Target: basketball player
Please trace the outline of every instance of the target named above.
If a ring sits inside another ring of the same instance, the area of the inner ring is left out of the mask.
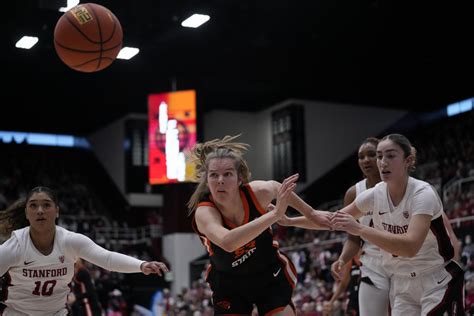
[[[314,226],[329,227],[330,213],[315,211],[293,192],[299,175],[294,175],[284,180],[282,184],[275,181],[255,181],[249,182],[250,172],[242,155],[249,148],[247,144],[234,142],[236,137],[227,136],[222,139],[218,139],[194,146],[192,154],[196,160],[196,178],[200,181],[188,204],[193,218],[193,225],[210,255],[210,265],[207,278],[213,292],[214,315],[227,314],[251,314],[255,303],[259,315],[295,315],[295,308],[292,302],[292,293],[296,283],[296,270],[288,257],[279,252],[277,242],[273,240],[271,226],[284,216],[288,204],[318,223]],[[269,204],[274,198],[278,199],[275,206]],[[268,211],[263,207],[269,205]]]
[[[453,259],[454,251],[447,230],[443,222],[443,208],[440,199],[432,186],[426,182],[410,177],[409,173],[414,166],[416,154],[407,138],[399,134],[391,134],[384,137],[377,146],[377,162],[383,182],[357,196],[355,201],[336,213],[332,220],[333,228],[357,235],[383,250],[383,266],[390,276],[390,297],[392,315],[441,315],[445,312],[450,315],[460,315],[464,314],[463,301],[463,271]],[[372,212],[373,227],[362,225],[355,219]]]
[[[334,311],[335,303],[343,294],[347,293],[347,303],[344,308],[344,315],[349,316],[355,316],[359,315],[359,289],[361,276],[360,267],[360,259],[359,255],[356,255],[341,268],[339,274],[341,275],[332,296],[329,301],[324,302],[323,307],[323,316],[330,316],[338,311]]]
[[[341,281],[341,273],[349,274],[351,270],[347,268],[343,270],[341,269],[349,264],[362,247],[362,254],[360,258],[362,265],[360,268],[361,276],[358,297],[358,312],[356,315],[366,316],[379,315],[387,315],[389,310],[389,277],[382,266],[382,260],[381,253],[378,247],[367,241],[362,240],[359,236],[349,235],[345,243],[339,259],[332,264],[331,269],[332,275],[337,281]],[[373,187],[381,181],[380,174],[377,165],[377,155],[376,151],[379,140],[375,138],[367,138],[360,146],[358,152],[358,164],[365,178],[349,188],[344,197],[344,206],[351,204],[355,199],[359,195],[366,190]],[[359,219],[360,223],[368,226],[372,225],[372,215],[369,213]]]
[[[102,310],[93,280],[83,260],[79,258],[75,263],[75,272],[72,284],[72,292],[68,300],[71,306],[72,315],[77,316],[102,316]]]
[[[2,213],[0,219],[4,230],[12,236],[0,246],[0,274],[4,279],[3,297],[0,302],[0,314],[7,316],[14,315],[67,315],[66,303],[70,284],[74,275],[74,264],[78,258],[82,258],[107,270],[128,273],[141,272],[145,274],[155,273],[161,276],[168,269],[162,262],[147,262],[115,252],[111,252],[99,246],[86,236],[72,232],[54,224],[59,214],[59,206],[57,198],[53,191],[46,187],[36,187],[29,192],[23,205],[18,203],[12,208]],[[11,227],[18,227],[15,219],[29,223],[29,226],[11,232]]]

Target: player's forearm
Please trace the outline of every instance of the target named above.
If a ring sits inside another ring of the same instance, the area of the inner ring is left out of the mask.
[[[289,217],[288,220],[288,224],[285,226],[291,226],[298,227],[306,229],[307,229],[328,230],[329,228],[325,226],[320,225],[310,220],[305,216],[299,216],[295,217]]]
[[[144,261],[120,253],[108,251],[108,253],[100,255],[103,257],[98,260],[98,257],[91,260],[84,258],[84,259],[104,268],[110,271],[125,273],[136,273],[141,272],[140,266]],[[91,261],[95,259],[97,262]]]
[[[359,236],[368,241],[372,243],[382,249],[394,255],[408,257],[413,257],[417,253],[419,249],[416,245],[416,242],[411,240],[406,233],[404,234],[394,234],[379,230],[374,228],[361,225],[361,228],[359,232]]]
[[[309,218],[310,218],[313,211],[313,208],[309,205],[303,200],[295,193],[292,193],[292,194],[289,201],[289,205],[300,212],[303,215]]]
[[[346,264],[343,268],[343,278],[338,283],[332,297],[331,296],[330,302],[332,303],[340,297],[346,290],[350,280],[350,268],[349,264]]]
[[[361,239],[359,237],[350,235],[349,236],[345,243],[344,244],[342,251],[339,257],[339,261],[340,259],[344,264],[348,262],[350,260],[357,254],[360,249],[360,242],[357,241],[357,239]]]
[[[227,252],[232,252],[248,243],[253,240],[263,232],[267,229],[279,219],[275,212],[269,212],[255,219],[244,225],[235,228],[228,231],[223,238],[220,246]]]
[[[136,259],[136,258],[119,253],[110,251],[96,244],[89,238],[80,234],[75,234],[76,238],[72,240],[72,248],[78,257],[90,262],[107,270],[125,273],[132,273],[141,272],[140,266],[144,261]]]

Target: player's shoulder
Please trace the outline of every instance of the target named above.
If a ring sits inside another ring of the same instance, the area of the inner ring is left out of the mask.
[[[374,186],[373,187],[366,190],[362,193],[370,192],[374,192],[374,193],[378,192],[383,193],[388,189],[387,186],[387,184],[383,181],[381,181]]]
[[[75,235],[79,235],[77,233],[70,231],[63,227],[59,226],[56,225],[56,238],[59,238],[57,239],[65,241],[71,238],[74,238]]]
[[[263,189],[267,189],[272,187],[277,184],[277,182],[273,180],[252,180],[254,181],[250,181],[247,185],[251,187],[254,190]]]
[[[72,246],[74,249],[74,245],[80,245],[87,241],[90,238],[86,236],[85,235],[68,230],[67,229],[60,226],[56,226],[56,237],[59,242],[60,245],[64,246],[68,249]]]
[[[438,194],[435,191],[435,190],[431,184],[425,181],[411,177],[409,178],[409,182],[411,185],[412,189],[415,194],[419,194],[421,193],[430,195],[434,195]]]
[[[73,234],[75,233],[61,226],[56,225],[56,233],[59,234],[64,235]]]
[[[257,195],[264,194],[272,194],[277,191],[278,191],[279,184],[277,181],[271,180],[254,180],[243,186],[247,187]]]
[[[9,239],[7,239],[4,243],[0,245],[2,249],[2,256],[5,255],[9,256],[9,257],[12,262],[16,262],[20,261],[23,254],[26,248],[26,244],[27,240],[26,238],[28,235],[25,236],[23,233],[23,229],[18,229],[20,230],[15,230],[12,234]]]
[[[344,199],[345,202],[349,202],[350,203],[355,200],[356,194],[357,196],[356,184],[354,184],[346,190],[345,194]]]
[[[22,228],[13,231],[10,238],[5,242],[9,241],[12,244],[17,244],[21,247],[25,246],[29,239],[29,226]]]

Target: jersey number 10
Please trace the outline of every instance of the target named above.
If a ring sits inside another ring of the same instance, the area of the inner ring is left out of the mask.
[[[42,282],[40,281],[36,281],[35,284],[35,288],[32,293],[33,295],[42,296],[51,296],[53,292],[55,286],[57,282],[56,280],[48,280],[50,281],[45,281],[41,287]]]

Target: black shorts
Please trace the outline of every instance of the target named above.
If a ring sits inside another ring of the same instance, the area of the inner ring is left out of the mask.
[[[352,295],[350,295],[348,301],[345,315],[348,316],[358,316],[359,314],[359,308],[358,297],[358,293],[352,293]]]
[[[294,309],[292,298],[293,290],[296,280],[296,273],[292,264],[286,264],[282,263],[271,267],[259,273],[251,275],[239,276],[211,270],[207,279],[213,292],[212,297],[215,315],[230,314],[251,314],[255,304],[258,310],[258,315],[263,315],[281,312],[288,304]]]

